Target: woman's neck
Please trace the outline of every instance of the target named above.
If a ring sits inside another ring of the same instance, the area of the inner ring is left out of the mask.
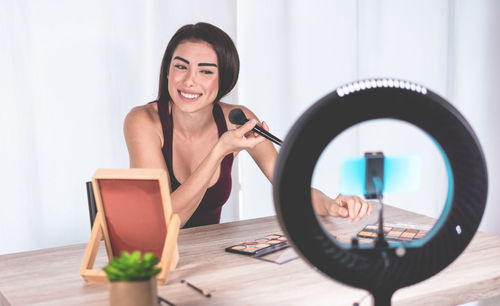
[[[190,113],[182,112],[172,103],[172,108],[171,110],[176,134],[182,135],[184,137],[188,139],[191,138],[197,138],[206,133],[210,125],[214,124],[213,113],[213,106],[212,104],[196,112]]]

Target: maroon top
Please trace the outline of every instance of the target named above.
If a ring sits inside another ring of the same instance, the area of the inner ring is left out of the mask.
[[[221,169],[219,178],[215,184],[207,189],[204,196],[196,210],[184,226],[185,228],[210,224],[216,224],[220,222],[220,217],[223,204],[227,201],[231,192],[232,182],[231,175],[231,171],[233,160],[233,155],[232,153],[225,156],[221,163]],[[169,111],[168,103],[158,102],[158,112],[162,126],[164,138],[164,144],[162,148],[162,152],[168,169],[172,192],[177,189],[180,185],[173,172],[172,161],[173,119],[172,121],[172,115]],[[218,102],[214,103],[212,112],[218,131],[219,138],[227,129],[226,120]]]

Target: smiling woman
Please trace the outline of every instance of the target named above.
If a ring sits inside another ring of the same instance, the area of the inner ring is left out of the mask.
[[[217,64],[217,57],[210,44],[203,42],[187,42],[180,43],[174,53],[173,59],[168,71],[168,91],[172,93],[171,98],[179,102],[177,106],[186,112],[192,112],[212,104],[215,100],[218,92],[219,82]]]
[[[205,23],[184,26],[176,32],[167,46],[162,63],[158,99],[145,105],[136,107],[130,111],[125,120],[124,131],[130,158],[130,166],[134,168],[160,168],[168,171],[173,211],[180,216],[182,226],[188,227],[219,223],[222,207],[227,200],[231,190],[231,169],[234,157],[242,150],[247,150],[267,178],[272,181],[277,152],[272,143],[250,131],[258,123],[268,131],[267,123],[260,123],[255,115],[245,107],[224,103],[219,100],[229,93],[237,82],[239,70],[239,57],[233,42],[227,34],[215,26]],[[330,215],[359,221],[365,214],[370,214],[372,210],[370,203],[364,202],[358,197],[345,197],[340,195],[335,199],[331,199],[314,188],[312,192],[314,209],[321,215]],[[238,106],[250,120],[242,126],[232,124],[228,119],[229,112]]]

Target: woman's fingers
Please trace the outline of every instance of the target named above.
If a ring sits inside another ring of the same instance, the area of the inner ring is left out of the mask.
[[[347,215],[343,215],[339,213],[340,216],[347,217],[350,224],[353,221],[360,221],[364,216],[371,214],[373,210],[372,206],[370,202],[363,201],[360,197],[354,196],[347,196],[339,195],[336,200],[338,206],[345,207],[347,211]]]
[[[251,119],[248,121],[243,125],[236,129],[236,131],[240,134],[238,135],[244,136],[254,128],[257,123],[257,120],[253,119]]]
[[[340,216],[341,217],[347,217],[349,216],[349,212],[347,208],[341,206],[335,205],[337,207],[336,214]]]
[[[257,139],[259,139],[254,143],[256,144],[252,144],[252,147],[266,139],[263,136],[258,133],[254,131],[252,131],[255,126],[259,124],[257,120],[255,119],[251,119],[248,121],[243,125],[236,129],[238,132],[243,134],[238,134],[242,137],[245,137],[249,139],[253,136]],[[263,121],[260,125],[264,130],[269,131],[269,127],[265,121]]]
[[[266,122],[264,120],[262,123],[262,127],[267,131],[269,131],[269,128]]]
[[[347,217],[350,224],[353,221],[357,214],[356,205],[356,201],[354,197],[347,197],[340,194],[339,194],[336,200],[337,200],[338,205],[346,208],[348,213]]]
[[[354,219],[356,215],[356,201],[351,197],[347,197],[347,202],[349,214],[349,218],[348,220],[350,224]]]
[[[366,204],[366,201],[365,204],[361,204],[361,207],[355,220],[356,221],[360,221],[366,214],[368,210],[369,205]]]
[[[264,130],[269,131],[269,127],[268,126],[265,122],[264,120],[260,126],[264,129]],[[256,132],[252,133],[257,137],[258,136],[262,136],[258,133]]]
[[[255,119],[251,119],[243,125],[233,130],[227,132],[229,137],[228,139],[232,144],[230,145],[234,148],[232,150],[238,151],[244,149],[249,149],[254,147],[261,142],[265,140],[265,138],[258,134],[251,131],[259,122]]]
[[[355,213],[355,203],[352,197],[347,197],[339,194],[335,201],[338,206],[343,207],[347,210],[347,215],[344,217],[348,217],[348,221],[350,222],[354,219]]]

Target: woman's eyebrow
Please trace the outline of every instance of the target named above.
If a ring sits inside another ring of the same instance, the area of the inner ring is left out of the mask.
[[[216,67],[218,66],[214,63],[199,63],[198,66],[209,66]],[[187,60],[179,56],[175,56],[174,59],[175,61],[175,59],[185,62],[186,64],[190,64],[191,63]]]
[[[191,63],[187,60],[181,57],[177,56],[176,57],[175,55],[174,60],[177,59],[186,63],[186,64],[190,64]]]
[[[198,66],[211,66],[216,67],[218,66],[214,63],[199,63]]]

